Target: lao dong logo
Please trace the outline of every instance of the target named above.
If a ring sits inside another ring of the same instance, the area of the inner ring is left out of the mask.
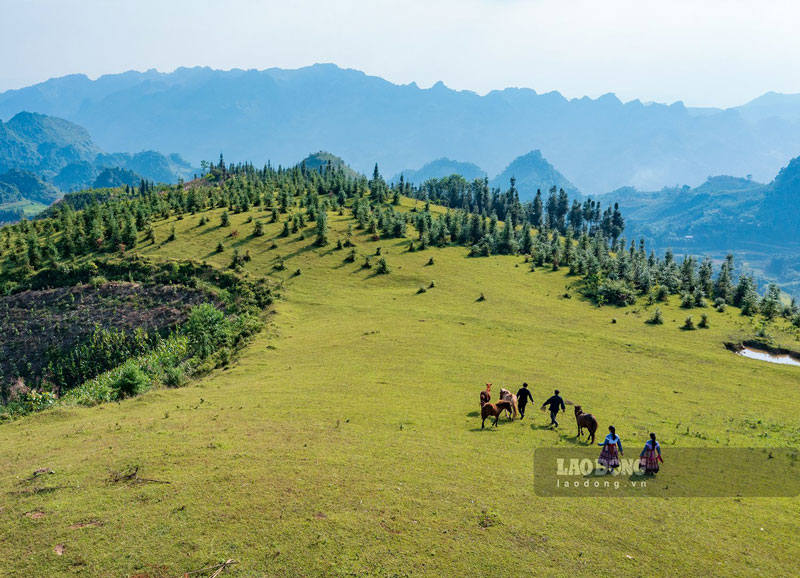
[[[645,471],[641,467],[640,459],[619,458],[620,464],[618,468],[611,469],[598,463],[597,460],[593,460],[586,458],[557,458],[557,476],[586,476],[593,474],[596,476],[617,475],[644,475]]]
[[[598,462],[599,453],[593,446],[566,448],[536,448],[533,459],[533,483],[535,493],[540,496],[577,497],[792,497],[800,495],[800,448],[690,448],[662,447],[663,462],[656,471],[644,472],[638,451],[631,456],[619,456],[619,466],[611,469]]]

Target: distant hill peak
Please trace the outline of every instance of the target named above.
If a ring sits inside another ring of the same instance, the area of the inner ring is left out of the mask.
[[[405,181],[417,184],[421,184],[427,180],[435,178],[439,179],[453,175],[460,175],[467,180],[485,177],[486,173],[483,169],[474,163],[458,161],[446,157],[442,157],[427,163],[418,169],[406,169],[395,175],[392,179],[393,182],[398,182],[402,174]]]
[[[514,159],[501,173],[491,180],[491,186],[505,190],[509,186],[511,177],[515,178],[521,200],[531,200],[539,189],[544,195],[553,185],[558,189],[562,189],[573,195],[579,195],[581,191],[551,164],[544,157],[538,148]]]
[[[297,165],[304,165],[309,170],[318,170],[322,167],[326,167],[329,165],[334,169],[342,169],[347,177],[356,179],[360,176],[358,172],[353,169],[340,157],[332,153],[325,151],[319,151],[309,155]]]

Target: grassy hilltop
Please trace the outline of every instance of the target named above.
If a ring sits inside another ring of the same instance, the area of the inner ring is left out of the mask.
[[[251,257],[244,270],[272,277],[281,288],[266,329],[256,336],[236,364],[180,389],[156,389],[130,400],[88,408],[61,407],[0,425],[0,576],[174,576],[232,558],[239,561],[224,576],[469,576],[502,575],[573,576],[789,576],[797,558],[798,498],[644,499],[538,498],[532,486],[534,448],[576,444],[574,419],[568,406],[560,431],[547,430],[545,414],[529,407],[527,418],[480,431],[478,394],[486,381],[515,390],[524,380],[531,384],[536,407],[556,388],[599,418],[601,435],[613,423],[626,445],[626,455],[636,456],[650,431],[657,431],[666,453],[662,479],[669,477],[669,447],[743,446],[798,447],[798,368],[758,362],[730,354],[722,343],[753,332],[753,322],[733,307],[721,313],[709,308],[710,329],[680,331],[687,313],[674,295],[663,305],[664,325],[645,324],[655,306],[598,307],[567,288],[576,278],[544,266],[532,272],[519,256],[467,257],[468,249],[456,246],[408,252],[408,239],[371,240],[364,230],[353,234],[359,258],[347,263],[348,248],[336,250],[353,217],[329,211],[330,245],[315,247],[313,228],[282,238],[283,223],[270,223],[269,213],[258,208],[230,216],[230,227],[219,227],[223,208],[155,221],[155,244],[143,243],[136,251],[156,259],[194,259],[227,268],[235,248]],[[379,246],[391,272],[383,276],[361,265]],[[250,217],[264,222],[264,236],[252,237]],[[136,470],[137,477],[127,482],[118,478]],[[41,467],[55,472],[31,477]],[[417,202],[403,198],[405,211]]]

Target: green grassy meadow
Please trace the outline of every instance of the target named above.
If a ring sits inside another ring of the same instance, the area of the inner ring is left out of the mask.
[[[181,389],[151,391],[138,398],[91,408],[61,407],[0,426],[0,577],[59,576],[175,576],[232,558],[238,560],[223,576],[793,576],[797,570],[799,498],[539,498],[533,493],[533,449],[575,444],[576,426],[569,406],[556,432],[538,407],[555,389],[599,418],[599,438],[614,423],[629,456],[637,456],[650,431],[656,431],[665,451],[664,477],[669,475],[669,447],[740,446],[797,447],[800,442],[800,369],[735,357],[722,343],[754,329],[737,311],[681,310],[677,295],[663,306],[665,325],[645,325],[651,307],[598,308],[565,287],[576,279],[543,267],[532,273],[522,257],[468,258],[464,247],[407,252],[408,240],[369,241],[360,231],[354,238],[360,255],[372,255],[379,246],[392,271],[387,276],[343,260],[350,249],[334,250],[352,218],[330,213],[331,245],[314,248],[313,226],[306,228],[306,239],[277,237],[282,227],[261,210],[231,216],[231,228],[218,227],[221,209],[208,212],[210,224],[198,228],[199,215],[157,222],[156,239],[163,242],[174,224],[176,240],[137,248],[142,254],[167,258],[192,258],[227,267],[234,247],[251,254],[246,270],[272,276],[284,287],[265,328],[232,366]],[[531,385],[536,406],[522,419],[480,431],[478,394],[487,382],[516,391],[524,380]],[[139,477],[171,483],[112,483],[111,474],[139,466]],[[679,330],[688,313],[698,321],[701,311],[709,314],[710,329]],[[248,216],[265,221],[266,236],[252,237]],[[274,269],[279,256],[286,258],[286,270]],[[31,478],[39,467],[56,472]]]

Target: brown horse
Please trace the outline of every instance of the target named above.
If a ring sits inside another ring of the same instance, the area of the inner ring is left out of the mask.
[[[481,407],[490,401],[491,397],[490,393],[492,384],[487,382],[485,390],[480,392],[480,403]]]
[[[497,427],[499,418],[503,411],[507,411],[511,412],[511,404],[507,401],[500,400],[496,404],[490,403],[486,403],[482,406],[481,411],[482,422],[481,429],[483,429],[485,424],[485,420],[490,417],[495,417],[493,426]]]
[[[584,413],[580,405],[575,405],[575,415],[578,428],[578,438],[580,438],[582,434],[582,429],[586,428],[588,432],[587,437],[591,434],[591,443],[594,444],[595,440],[595,434],[598,426],[598,422],[592,414]]]

